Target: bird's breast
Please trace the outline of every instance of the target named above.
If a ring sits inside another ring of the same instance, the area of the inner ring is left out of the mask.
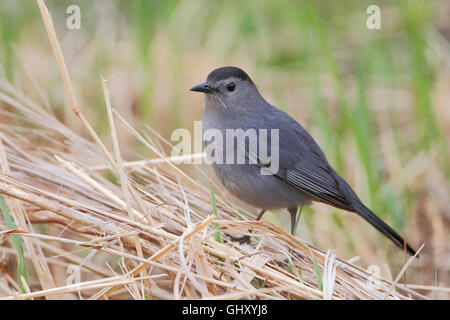
[[[300,191],[293,188],[285,184],[273,176],[267,175],[261,175],[260,168],[255,165],[244,164],[240,165],[236,164],[212,164],[215,174],[220,181],[231,194],[249,204],[258,208],[267,209],[289,208],[310,202],[308,197]]]

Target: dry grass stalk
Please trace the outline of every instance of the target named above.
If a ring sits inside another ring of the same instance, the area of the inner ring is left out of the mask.
[[[43,288],[47,289],[56,287],[49,268],[41,249],[33,239],[24,239],[25,249],[30,255],[40,283]],[[23,230],[32,230],[31,224],[26,217],[22,202],[14,198],[9,201],[9,208],[12,215],[18,223],[18,226]],[[3,174],[10,174],[10,169],[3,145],[2,137],[0,135],[0,156]],[[26,280],[21,282],[26,283]]]
[[[145,281],[152,296],[162,298],[237,298],[290,299],[294,298],[317,299],[327,298],[336,299],[381,299],[388,293],[387,298],[404,299],[420,296],[404,286],[396,284],[394,292],[389,292],[393,282],[381,280],[379,288],[369,288],[368,281],[371,276],[368,272],[331,256],[326,260],[327,254],[297,240],[280,228],[267,222],[240,221],[235,218],[237,212],[218,195],[219,229],[212,228],[213,218],[208,188],[200,187],[186,175],[179,174],[179,169],[166,161],[153,167],[139,167],[126,177],[129,185],[134,187],[142,201],[146,212],[141,212],[135,200],[129,199],[134,213],[129,217],[123,188],[108,181],[105,177],[90,169],[94,163],[104,163],[108,161],[100,147],[74,135],[68,128],[61,129],[63,125],[44,126],[35,119],[47,119],[44,123],[57,122],[54,116],[43,108],[33,108],[36,117],[22,117],[31,113],[31,106],[20,101],[18,97],[8,96],[10,110],[4,112],[0,122],[6,158],[10,167],[10,173],[0,175],[0,192],[21,202],[28,220],[45,223],[58,232],[56,237],[23,230],[23,238],[34,239],[44,254],[44,258],[49,265],[54,265],[55,261],[76,266],[81,262],[77,251],[82,247],[89,247],[94,256],[99,252],[123,258],[126,269],[115,269],[116,276],[106,276],[106,272],[93,272],[92,261],[87,261],[81,269],[81,278],[88,277],[77,285],[65,284],[50,288],[31,286],[30,293],[3,295],[6,299],[47,297],[70,292],[85,298],[99,298],[116,297],[112,289],[127,288],[120,297],[136,297],[132,284],[138,289]],[[250,229],[255,240],[248,246],[229,241],[227,234],[247,234]],[[312,253],[327,280],[323,291],[319,290]],[[287,256],[292,260],[291,271],[279,265]],[[218,230],[228,242],[220,243],[215,241],[213,233]],[[48,246],[63,242],[66,250],[53,251]],[[142,257],[136,250],[136,237],[142,248]],[[19,126],[7,126],[18,119],[22,120]],[[336,275],[329,278],[325,270],[329,270]],[[151,216],[153,224],[149,224],[145,216]],[[145,269],[148,276],[138,276]],[[13,287],[9,287],[10,293],[17,290]],[[85,149],[84,153],[71,151]],[[60,141],[66,141],[66,145],[61,145]],[[45,239],[47,246],[41,246]],[[100,263],[98,269],[105,269]]]
[[[406,286],[381,278],[378,285],[371,284],[372,274],[338,258],[330,251],[326,253],[302,242],[278,227],[265,221],[241,221],[236,219],[237,215],[249,217],[248,212],[239,212],[219,195],[217,195],[219,227],[214,229],[209,189],[188,176],[173,164],[159,149],[155,143],[145,138],[118,116],[128,130],[163,160],[154,161],[153,166],[134,166],[132,172],[127,173],[119,149],[113,114],[106,85],[104,89],[114,148],[115,160],[80,112],[50,17],[43,1],[37,0],[75,113],[80,118],[95,142],[94,144],[77,135],[61,123],[47,110],[5,81],[0,82],[0,101],[9,108],[1,110],[0,133],[4,143],[2,164],[8,162],[10,170],[0,175],[0,192],[22,205],[24,218],[30,222],[40,222],[53,231],[51,235],[39,233],[20,223],[19,230],[8,230],[1,224],[0,244],[8,233],[20,234],[24,240],[29,238],[40,252],[40,259],[51,267],[57,265],[74,267],[80,278],[74,283],[55,284],[32,281],[25,294],[19,294],[13,278],[0,285],[1,299],[47,298],[70,293],[72,298],[136,298],[155,297],[160,299],[189,298],[256,299],[397,299],[426,298]],[[121,184],[113,183],[92,168],[109,165]],[[250,229],[254,240],[249,245],[230,241],[228,234],[247,234]],[[218,243],[213,236],[218,230],[226,242]],[[89,254],[83,259],[79,254],[80,248],[87,248]],[[2,245],[0,251],[11,256],[14,252]],[[315,272],[315,262],[321,271],[322,278]],[[288,257],[289,267],[282,262]]]

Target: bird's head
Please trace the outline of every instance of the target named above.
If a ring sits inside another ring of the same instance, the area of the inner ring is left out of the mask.
[[[261,97],[255,85],[248,75],[240,68],[228,66],[213,70],[208,76],[206,82],[202,83],[191,88],[191,91],[201,92],[205,93],[205,97],[207,104],[217,105],[219,108],[222,107],[227,109],[232,108],[250,108],[258,98],[258,101]]]

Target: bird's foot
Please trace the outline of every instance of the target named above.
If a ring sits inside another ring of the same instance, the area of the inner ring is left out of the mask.
[[[235,242],[239,242],[241,244],[247,243],[248,245],[251,241],[250,236],[248,235],[243,236],[239,237],[235,237],[228,234],[228,238],[229,237],[231,241]]]
[[[289,264],[289,260],[287,258],[282,261],[275,260],[275,263],[282,268],[287,268]]]
[[[290,266],[293,262],[293,260],[290,260],[294,257],[301,258],[301,256],[295,251],[291,249],[289,252],[292,256],[291,258],[286,258],[282,261],[280,261],[276,260],[275,263],[279,266],[283,268],[286,268]]]

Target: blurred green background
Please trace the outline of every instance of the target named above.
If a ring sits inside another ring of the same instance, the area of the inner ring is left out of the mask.
[[[46,3],[52,15],[81,108],[86,116],[105,140],[109,139],[100,75],[108,79],[113,105],[137,130],[144,130],[147,124],[168,140],[173,129],[182,127],[193,130],[193,121],[201,119],[203,104],[202,95],[189,93],[189,88],[205,79],[210,70],[227,65],[235,65],[247,71],[268,101],[289,113],[310,131],[338,172],[350,183],[366,204],[409,240],[417,248],[425,242],[422,258],[409,268],[408,278],[417,283],[449,285],[450,257],[450,160],[449,149],[450,125],[450,1],[305,1],[169,1],[53,0]],[[83,128],[69,108],[53,54],[36,3],[28,0],[0,0],[0,62],[5,76],[41,104],[50,106],[57,116],[76,132]],[[321,205],[315,205],[303,211],[298,235],[320,248],[339,248],[338,255],[345,259],[361,255],[363,267],[386,260],[397,269],[404,261],[400,251],[355,215]],[[153,156],[124,130],[120,137],[127,161]],[[381,30],[369,30],[366,25],[368,6],[375,3],[381,8]],[[69,30],[66,25],[68,5],[77,4],[81,11],[81,30]],[[288,215],[271,214],[265,218],[288,226]],[[29,83],[26,73],[32,73],[41,90],[37,91]],[[381,264],[382,276],[388,276],[389,271]]]

